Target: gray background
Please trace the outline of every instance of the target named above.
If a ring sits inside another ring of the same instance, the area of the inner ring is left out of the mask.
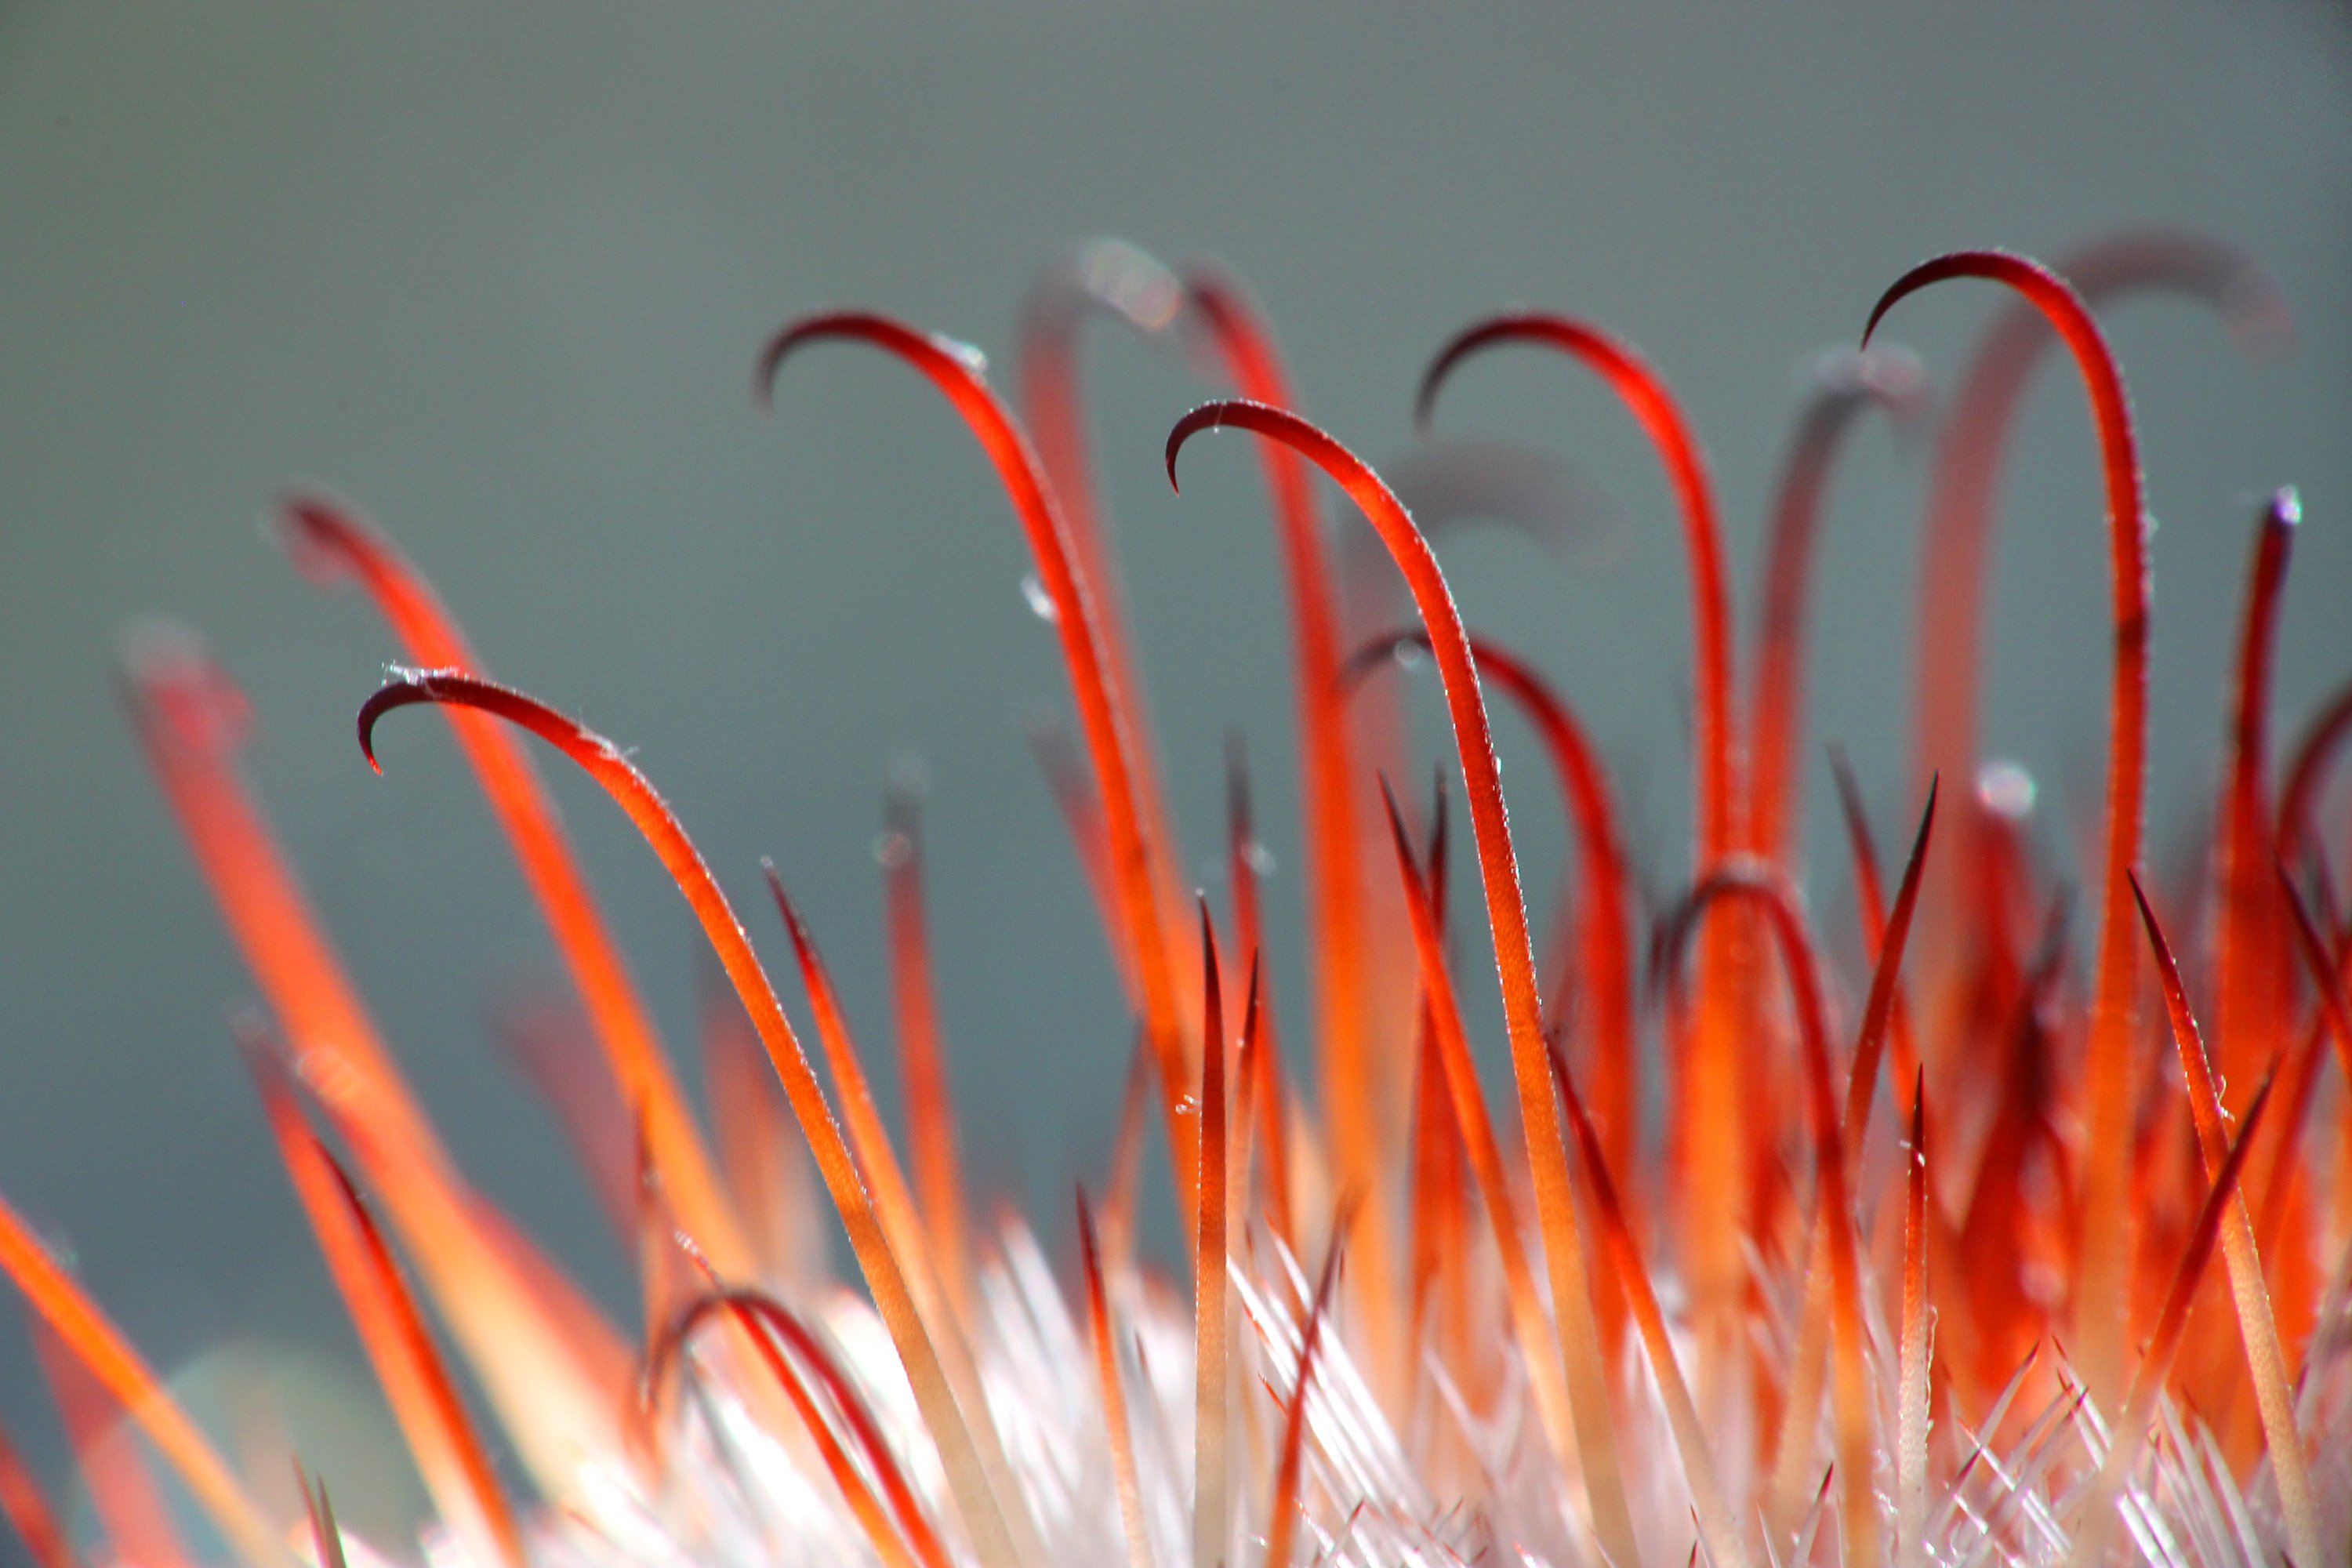
[[[355,755],[349,725],[390,647],[364,605],[299,581],[256,523],[283,485],[316,481],[362,505],[429,569],[492,668],[632,743],[740,896],[772,853],[804,903],[877,1058],[888,1056],[873,835],[892,757],[925,759],[943,999],[971,1162],[985,1190],[1035,1199],[1057,1244],[1067,1182],[1099,1173],[1124,1051],[1121,1010],[1073,864],[1019,733],[1024,710],[1066,701],[1049,637],[1022,605],[1019,537],[973,444],[913,376],[868,355],[811,353],[763,417],[745,390],[761,336],[814,305],[870,303],[1008,355],[1017,300],[1040,264],[1084,234],[1220,255],[1249,279],[1280,325],[1310,411],[1375,459],[1402,450],[1412,377],[1450,329],[1512,300],[1575,309],[1638,341],[1689,403],[1720,477],[1743,605],[1801,359],[1853,336],[1878,289],[1926,252],[1992,242],[2049,254],[2126,221],[2188,222],[2253,246],[2284,281],[2301,333],[2291,358],[2249,366],[2192,310],[2138,304],[2111,321],[2141,416],[2158,537],[2153,822],[2189,825],[2208,784],[2253,495],[2292,479],[2306,497],[2278,684],[2286,725],[2346,673],[2352,414],[2352,109],[2344,12],[2317,6],[1646,8],[1606,17],[1381,6],[834,8],[122,6],[77,4],[0,9],[0,1187],[78,1252],[86,1278],[166,1369],[234,1337],[289,1373],[310,1450],[362,1525],[406,1507],[353,1416],[349,1342],[225,1037],[222,1006],[249,988],[136,753],[109,671],[125,622],[158,611],[201,627],[258,708],[254,773],[366,993],[467,1168],[629,1316],[628,1278],[542,1113],[488,1048],[488,999],[551,963],[521,888],[437,724],[398,721],[382,782]],[[1195,452],[1181,500],[1155,474],[1160,437],[1204,390],[1178,365],[1106,330],[1088,351],[1100,441],[1178,817],[1203,866],[1218,841],[1217,751],[1228,722],[1254,738],[1275,853],[1276,972],[1296,1039],[1303,1023],[1283,630],[1271,539],[1240,439]],[[1655,875],[1684,863],[1687,660],[1678,548],[1656,466],[1622,410],[1570,368],[1525,354],[1482,367],[1448,402],[1453,429],[1520,435],[1571,458],[1618,508],[1614,564],[1574,572],[1507,540],[1467,538],[1447,557],[1471,616],[1552,670],[1607,745]],[[2033,767],[2063,814],[2097,765],[2105,670],[2102,545],[2087,423],[2070,376],[2047,374],[2028,408],[2000,556],[1989,743]],[[1899,810],[1920,458],[1870,428],[1837,482],[1822,582],[1815,730],[1850,745],[1883,820]],[[679,902],[608,806],[558,780],[607,906],[674,1040],[688,1038],[695,940]],[[1893,329],[1946,384],[1996,297],[1958,285],[1904,308]],[[58,1444],[26,1351],[0,1337],[0,1414],[53,1466]],[[1532,887],[1548,887],[1560,853],[1549,802],[1521,799]],[[1843,857],[1821,851],[1817,907],[1843,907]],[[1503,737],[1514,784],[1539,776],[1517,731]]]

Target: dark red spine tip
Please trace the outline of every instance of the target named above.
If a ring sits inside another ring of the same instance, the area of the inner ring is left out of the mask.
[[[1177,456],[1192,436],[1204,429],[1222,426],[1232,422],[1231,415],[1243,410],[1279,411],[1247,399],[1223,399],[1204,403],[1184,415],[1171,429],[1164,448],[1164,461],[1171,489],[1181,494],[1176,470]]]

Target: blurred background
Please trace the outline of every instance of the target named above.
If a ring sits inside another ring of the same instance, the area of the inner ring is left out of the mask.
[[[198,628],[255,704],[252,774],[367,997],[467,1169],[631,1321],[631,1279],[545,1112],[503,1062],[486,1020],[501,995],[559,977],[537,918],[441,724],[395,720],[379,780],[353,748],[351,719],[394,648],[364,602],[302,581],[262,524],[288,486],[321,485],[380,522],[434,578],[491,668],[635,747],[776,955],[755,861],[772,855],[825,948],[896,1115],[875,839],[892,768],[926,777],[935,949],[968,1159],[985,1193],[1030,1204],[1057,1253],[1070,1182],[1100,1177],[1129,1029],[1081,879],[1022,731],[1067,701],[1049,631],[1024,604],[1022,541],[976,446],[927,386],[872,353],[810,352],[761,415],[748,384],[763,335],[815,306],[869,304],[990,350],[1008,384],[1020,299],[1044,265],[1087,235],[1220,258],[1247,279],[1282,332],[1307,410],[1377,463],[1408,451],[1413,381],[1451,330],[1513,301],[1575,310],[1638,342],[1688,404],[1719,479],[1746,639],[1763,518],[1811,356],[1853,340],[1878,291],[1926,253],[1991,243],[2051,256],[2124,224],[2182,223],[2249,246],[2278,276],[2297,322],[2291,352],[2250,362],[2200,307],[2133,302],[2107,318],[2136,401],[2157,517],[2152,855],[2206,809],[2254,505],[2281,481],[2305,495],[2276,689],[2284,735],[2352,668],[2343,631],[2352,553],[2352,34],[2341,5],[1644,8],[1599,15],[1396,6],[545,7],[15,4],[0,24],[0,1181],[160,1364],[195,1387],[231,1365],[268,1366],[310,1457],[363,1530],[399,1519],[406,1484],[222,1022],[252,991],[140,757],[111,674],[125,626],[158,614]],[[1200,445],[1175,499],[1157,468],[1169,424],[1211,391],[1176,357],[1106,325],[1087,339],[1097,447],[1186,855],[1218,889],[1223,732],[1240,726],[1257,757],[1279,999],[1293,1043],[1305,1036],[1286,627],[1254,457],[1238,437]],[[1654,885],[1687,868],[1689,678],[1681,552],[1657,463],[1622,408],[1570,365],[1499,355],[1447,395],[1449,430],[1519,438],[1574,464],[1589,502],[1562,550],[1474,532],[1444,552],[1469,619],[1546,668],[1605,746]],[[2100,499],[2078,384],[2053,365],[2026,405],[1999,535],[1986,744],[2039,778],[2059,845],[2101,762],[2106,637]],[[1912,813],[1906,726],[1925,447],[1868,424],[1836,477],[1823,547],[1806,757],[1815,910],[1839,926],[1846,885],[1818,742],[1847,746],[1885,836]],[[603,799],[551,768],[584,855],[689,1080],[698,936],[654,862]],[[1890,327],[1945,390],[2000,297],[1956,284],[1904,307]],[[0,1415],[53,1477],[65,1451],[10,1301],[0,1318]],[[1548,801],[1520,800],[1530,889],[1548,889],[1564,854]],[[1541,779],[1528,736],[1505,726],[1513,784]]]

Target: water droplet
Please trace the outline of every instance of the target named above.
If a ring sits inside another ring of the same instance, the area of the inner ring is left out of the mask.
[[[302,1050],[293,1058],[296,1074],[325,1103],[341,1106],[348,1103],[363,1089],[363,1081],[359,1071],[345,1055],[331,1048],[314,1047]]]
[[[910,750],[895,752],[886,767],[886,787],[889,795],[911,803],[919,803],[928,796],[930,790],[928,769],[922,755]]]
[[[81,1260],[78,1250],[70,1237],[60,1232],[44,1230],[37,1233],[37,1238],[54,1262],[69,1272],[79,1272]]]
[[[908,864],[912,858],[913,847],[910,838],[904,832],[887,831],[877,835],[873,844],[873,853],[878,863],[887,868],[896,869]]]
[[[1270,877],[1276,871],[1278,863],[1275,856],[1259,841],[1252,839],[1244,847],[1244,858],[1254,872],[1261,878]]]
[[[1085,289],[1127,317],[1139,330],[1150,333],[1165,329],[1174,319],[1183,301],[1182,287],[1173,274],[1150,256],[1123,241],[1103,240],[1087,245],[1077,262]]]
[[[1174,1114],[1180,1117],[1190,1117],[1199,1114],[1200,1105],[1197,1098],[1190,1094],[1180,1097],[1173,1107]]]
[[[2009,821],[2021,821],[2032,814],[2038,788],[2033,778],[2021,765],[2011,761],[1998,760],[1987,763],[1979,771],[1977,781],[1977,793],[1983,808]]]
[[[1029,608],[1039,619],[1051,624],[1058,621],[1058,609],[1053,598],[1034,572],[1023,575],[1020,585],[1022,594]]]
[[[968,342],[936,333],[932,339],[934,345],[942,352],[954,359],[975,375],[984,374],[987,368],[987,357],[980,348]]]
[[[1798,363],[1791,376],[1791,388],[1801,395],[1817,389],[1833,392],[1852,391],[1864,382],[1864,362],[1862,352],[1847,344],[1822,349]]]
[[[1391,652],[1392,661],[1402,668],[1412,669],[1418,668],[1427,657],[1427,650],[1419,641],[1407,640],[1397,643]]]

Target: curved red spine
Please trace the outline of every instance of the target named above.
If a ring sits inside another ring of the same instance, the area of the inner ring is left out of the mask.
[[[1346,491],[1379,531],[1405,577],[1434,650],[1461,760],[1517,1079],[1531,1145],[1541,1150],[1537,1129],[1552,1130],[1558,1119],[1549,1095],[1531,940],[1493,747],[1491,727],[1475,674],[1475,655],[1444,574],[1412,520],[1371,469],[1326,432],[1286,410],[1241,400],[1208,403],[1186,415],[1170,434],[1165,457],[1172,486],[1177,455],[1194,433],[1223,426],[1247,430],[1286,445],[1318,466]],[[1567,1202],[1565,1162],[1535,1154],[1540,1193],[1552,1195],[1544,1172],[1556,1166],[1559,1201]]]
[[[1695,661],[1696,804],[1702,860],[1711,860],[1737,850],[1737,737],[1731,708],[1732,665],[1731,615],[1719,517],[1703,453],[1685,416],[1655,371],[1630,348],[1588,323],[1549,312],[1520,312],[1496,316],[1463,330],[1440,351],[1424,374],[1416,397],[1416,423],[1426,428],[1438,394],[1454,369],[1473,353],[1503,343],[1535,343],[1570,353],[1603,378],[1638,420],[1660,456],[1676,499],[1688,561]]]
[[[1573,1241],[1575,1223],[1571,1182],[1542,1040],[1541,1011],[1524,900],[1493,747],[1491,726],[1476,678],[1474,654],[1446,580],[1425,540],[1375,472],[1328,434],[1288,411],[1240,399],[1206,404],[1186,415],[1171,432],[1164,455],[1172,486],[1178,452],[1196,432],[1213,427],[1237,427],[1285,444],[1315,464],[1344,489],[1380,534],[1403,575],[1434,650],[1460,759],[1501,985],[1515,1077],[1547,1250],[1558,1276],[1563,1236]],[[1612,1505],[1622,1514],[1622,1496]]]
[[[378,720],[394,710],[420,704],[457,705],[489,713],[534,733],[571,759],[622,808],[686,898],[761,1039],[808,1142],[936,1444],[976,1552],[987,1568],[1013,1568],[1019,1561],[1005,1516],[986,1481],[972,1434],[960,1410],[845,1140],[759,958],[714,877],[664,799],[611,742],[520,691],[467,676],[423,671],[388,683],[364,703],[356,724],[362,753],[377,768],[373,734]]]
[[[754,383],[764,403],[783,359],[813,342],[852,341],[877,348],[917,369],[950,401],[994,466],[1024,531],[1043,584],[1055,608],[1054,621],[1100,796],[1113,872],[1151,1045],[1160,1062],[1164,1100],[1183,1191],[1192,1185],[1192,1155],[1176,1119],[1176,1102],[1189,1079],[1188,1000],[1180,993],[1161,890],[1173,885],[1164,859],[1169,840],[1162,825],[1150,819],[1139,778],[1145,765],[1130,715],[1120,709],[1089,592],[1036,456],[966,350],[876,313],[845,311],[812,316],[786,327],[771,341],[761,358]]]
[[[1913,268],[1890,287],[1871,312],[1863,342],[1896,302],[1937,281],[1970,277],[2003,283],[2034,305],[2068,344],[2085,385],[2098,437],[2109,532],[2114,659],[2110,693],[2100,950],[2086,1066],[2086,1136],[2081,1215],[2083,1247],[2074,1295],[2075,1352],[2092,1396],[2111,1410],[2124,1392],[2126,1296],[2133,1223],[2130,1196],[2133,1001],[2136,946],[2131,927],[2128,877],[2140,857],[2145,804],[2148,608],[2144,502],[2137,445],[2122,377],[2086,303],[2061,277],[2030,259],[1999,251],[1965,251],[1934,258]]]
[[[751,1266],[751,1252],[669,1066],[661,1042],[568,841],[561,817],[524,749],[506,728],[458,711],[450,715],[457,737],[509,839],[583,1004],[625,1104],[644,1120],[647,1144],[669,1199],[698,1244],[723,1272],[742,1273]],[[307,573],[347,572],[356,578],[396,634],[410,660],[420,667],[475,670],[478,664],[467,639],[426,581],[386,540],[351,514],[318,498],[290,500],[285,510],[290,545]]]
[[[1984,662],[1982,607],[1995,516],[1995,500],[2011,425],[2032,375],[2053,339],[2042,312],[2022,301],[1996,321],[1955,386],[1937,446],[1922,542],[1914,716],[1918,728],[1914,782],[1921,789],[1931,773],[1963,780],[1974,777],[1979,699]],[[2285,334],[2287,312],[2276,282],[2252,258],[2237,248],[2190,231],[2160,229],[2123,233],[2094,243],[2061,259],[2054,268],[2091,308],[2104,307],[2133,294],[2158,289],[2185,293],[2225,313],[2240,339],[2252,342]]]
[[[1416,399],[1416,422],[1424,426],[1449,374],[1472,353],[1504,343],[1527,342],[1569,353],[1601,377],[1634,416],[1658,453],[1675,497],[1687,561],[1694,654],[1696,807],[1698,864],[1712,865],[1743,847],[1738,739],[1732,709],[1733,663],[1729,599],[1719,517],[1704,457],[1687,420],[1657,374],[1626,345],[1583,321],[1546,311],[1499,315],[1465,329],[1443,348],[1424,374]],[[1746,1270],[1741,1238],[1754,1143],[1744,1106],[1751,1088],[1742,1051],[1745,945],[1735,921],[1710,926],[1680,1109],[1677,1146],[1684,1169],[1684,1255],[1707,1346],[1703,1370],[1734,1352],[1732,1324]]]
[[[1383,1129],[1394,1122],[1395,1097],[1383,1087],[1398,1076],[1375,1058],[1370,1020],[1366,1015],[1368,964],[1357,793],[1361,787],[1340,679],[1342,636],[1334,570],[1308,469],[1297,453],[1270,442],[1260,453],[1285,569],[1298,719],[1308,951],[1319,1026],[1318,1037],[1332,1149],[1339,1189],[1358,1194],[1369,1217],[1358,1232],[1352,1269],[1371,1366],[1383,1374],[1404,1353],[1393,1295],[1393,1200],[1381,1173],[1393,1152],[1383,1147]],[[1243,399],[1290,409],[1296,397],[1272,332],[1239,282],[1216,268],[1195,262],[1182,273],[1187,297]]]

